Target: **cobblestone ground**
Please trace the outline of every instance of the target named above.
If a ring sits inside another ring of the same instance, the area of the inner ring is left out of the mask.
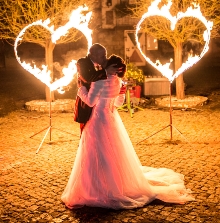
[[[71,113],[58,113],[52,115],[52,121],[51,144],[49,139],[50,131],[36,155],[36,153],[45,134],[46,130],[30,138],[34,134],[49,126],[49,118],[47,114],[31,112],[20,110],[13,112],[0,119],[0,133],[1,137],[0,150],[0,222],[57,222],[91,223],[99,222],[103,223],[136,222],[148,223],[153,222],[167,223],[168,222],[189,223],[210,222],[215,223],[220,221],[220,141],[219,137],[220,127],[220,111],[207,109],[186,111],[174,110],[172,118],[173,122],[172,140],[170,140],[171,135],[170,126],[147,139],[151,134],[160,130],[170,122],[168,110],[145,109],[144,111],[135,112],[134,117],[130,118],[129,114],[125,112],[120,112],[121,116],[138,155],[143,165],[155,167],[167,167],[184,174],[186,186],[192,190],[196,199],[192,202],[181,205],[165,203],[157,200],[141,208],[130,210],[122,210],[118,211],[106,209],[85,207],[77,210],[70,210],[65,207],[60,198],[68,179],[75,157],[79,140],[79,125],[73,121]]]

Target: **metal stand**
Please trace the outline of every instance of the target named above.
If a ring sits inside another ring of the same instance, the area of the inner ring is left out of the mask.
[[[170,140],[172,140],[173,134],[172,136],[173,130],[174,127],[177,131],[178,132],[181,134],[182,137],[183,135],[174,125],[173,127],[172,120],[172,106],[171,101],[172,103],[171,96],[171,92],[172,94],[171,89],[171,81],[170,83],[169,90],[170,96],[169,94],[170,98],[170,121],[169,125],[166,126],[160,130],[152,134],[146,138],[141,141],[137,143],[137,145],[149,138],[153,136],[167,128],[170,127]]]
[[[134,112],[132,108],[131,108],[130,93],[129,89],[127,87],[126,94],[126,103],[118,108],[118,111],[127,111],[125,112],[129,111],[132,118],[133,118],[133,114]],[[136,109],[145,110],[137,106],[133,105],[133,108],[138,108]]]
[[[66,133],[70,134],[74,135],[73,134],[68,132],[55,127],[52,127],[52,123],[51,108],[51,101],[50,99],[49,106],[49,126],[46,127],[38,132],[31,136],[29,137],[31,138],[47,129],[47,130],[37,150],[36,149],[36,154],[38,153],[48,133],[49,133],[49,139],[51,143],[52,135],[52,128],[55,129],[59,130]],[[50,90],[50,94],[51,96],[51,92]]]

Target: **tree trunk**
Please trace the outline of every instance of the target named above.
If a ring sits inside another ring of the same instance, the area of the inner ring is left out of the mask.
[[[3,41],[0,40],[0,68],[5,68],[5,58],[4,45]]]
[[[177,99],[184,99],[185,97],[185,90],[184,92],[185,86],[183,78],[183,74],[180,74],[176,79],[176,95]],[[182,63],[182,43],[177,43],[177,47],[174,50],[174,55],[175,67],[175,71],[176,71],[181,67]]]
[[[51,72],[51,81],[53,81],[53,52],[55,45],[55,44],[50,41],[52,40],[47,40],[47,42],[45,48],[45,56],[46,64],[48,67],[48,68]],[[46,101],[48,102],[53,101],[55,100],[54,96],[54,92],[52,90],[52,93],[47,85],[45,89],[46,97]]]

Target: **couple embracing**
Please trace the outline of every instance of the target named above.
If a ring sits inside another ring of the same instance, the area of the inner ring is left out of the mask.
[[[121,79],[126,71],[126,66],[121,58],[115,55],[110,56],[107,60],[107,52],[104,46],[96,43],[91,46],[88,57],[79,59],[78,63],[79,85],[76,102],[75,116],[74,120],[80,123],[81,132],[81,136],[77,153],[69,179],[61,198],[68,208],[78,208],[84,206],[88,206],[118,209],[128,209],[141,207],[149,203],[155,199],[159,199],[165,202],[176,203],[184,203],[195,199],[191,195],[191,191],[185,187],[183,175],[166,168],[155,168],[142,166],[116,108],[124,103],[125,90],[121,83]]]

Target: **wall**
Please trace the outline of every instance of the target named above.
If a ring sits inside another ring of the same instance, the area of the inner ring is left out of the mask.
[[[109,56],[112,54],[116,54],[124,58],[124,29],[131,29],[131,27],[116,27],[112,29],[101,29],[96,32],[94,32],[93,39],[93,43],[97,42],[105,46],[107,50],[108,56]]]

